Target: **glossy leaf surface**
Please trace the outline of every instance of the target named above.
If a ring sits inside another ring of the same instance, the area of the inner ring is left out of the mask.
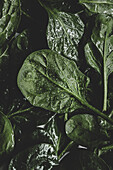
[[[28,100],[32,105],[44,108],[48,110],[53,111],[58,113],[71,112],[77,109],[82,107],[79,103],[79,101],[86,101],[87,88],[89,81],[88,77],[81,73],[74,62],[69,60],[58,54],[57,53],[50,50],[41,50],[43,51],[39,51],[35,52],[28,56],[23,65],[18,75],[18,85],[21,91]]]
[[[54,148],[49,144],[41,143],[43,144],[40,144],[30,148],[29,149],[24,151],[19,154],[14,158],[11,161],[9,166],[9,170],[15,169],[16,170],[21,169],[25,169],[29,170],[34,169],[38,170],[42,169],[46,169],[51,170],[53,166],[57,164],[57,157],[54,151]]]
[[[64,12],[52,11],[48,9],[49,17],[49,21],[47,29],[47,35],[48,45],[50,49],[58,52],[58,53],[63,55],[69,58],[76,60],[78,60],[78,46],[81,39],[83,35],[84,31],[84,25],[78,14],[69,14]]]

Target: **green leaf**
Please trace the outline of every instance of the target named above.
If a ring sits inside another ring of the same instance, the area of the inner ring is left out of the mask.
[[[83,35],[84,31],[84,25],[78,14],[70,14],[63,12],[59,12],[55,10],[52,11],[47,8],[47,9],[49,16],[49,21],[47,29],[47,37],[48,45],[50,49],[58,52],[58,53],[63,55],[67,57],[77,61],[79,59],[78,56],[78,49],[79,43]]]
[[[40,50],[42,51],[37,51],[29,55],[25,61],[19,72],[17,80],[18,86],[23,94],[30,103],[35,106],[44,108],[45,109],[55,112],[60,113],[65,113],[72,112],[76,110],[82,108],[83,110],[84,106],[89,109],[106,120],[110,123],[113,124],[113,120],[103,113],[88,103],[87,99],[86,101],[89,82],[89,78],[82,73],[78,68],[75,62],[68,59],[53,51],[49,50]]]
[[[14,1],[10,0],[6,0],[6,2],[5,0],[2,8],[2,14],[0,20],[0,47],[2,47],[4,43],[5,43],[13,36],[17,29],[20,21],[20,0],[16,0]]]
[[[7,153],[11,151],[12,151],[12,150],[14,147],[14,134],[11,123],[7,117],[2,113],[0,113],[0,155],[4,154],[2,153]]]
[[[16,169],[23,169],[27,170],[36,169],[44,169],[51,170],[53,166],[57,164],[57,157],[55,153],[54,149],[50,144],[42,143],[37,145],[36,145],[18,154],[12,159],[9,166],[9,170]]]
[[[70,141],[68,139],[65,134],[64,125],[64,121],[60,120],[57,116],[55,116],[46,124],[45,128],[44,128],[51,140],[54,148],[58,157],[60,158],[59,154],[60,155],[63,156],[65,153],[65,151],[64,151],[67,146],[68,145]]]
[[[70,61],[69,59],[65,58],[57,53],[53,51],[49,50],[40,50],[42,51],[37,51],[29,55],[22,66],[18,75],[18,79],[17,82],[20,89],[23,94],[30,103],[35,106],[45,108],[45,109],[59,113],[71,112],[79,108],[83,107],[79,102],[86,102],[87,87],[89,83],[89,78],[80,72],[76,65],[74,61]]]
[[[98,14],[95,20],[95,24],[93,30],[92,29],[91,41],[87,43],[85,47],[85,51],[86,59],[89,65],[95,69],[101,76],[103,76],[104,95],[103,106],[103,111],[106,111],[107,109],[107,104],[108,86],[108,79],[109,75],[113,72],[113,58],[112,60],[113,51],[112,53],[113,47],[113,37],[112,33],[113,25],[112,17],[108,16],[104,14]]]
[[[113,1],[111,0],[102,0],[104,1],[98,0],[79,0],[79,3],[83,5],[87,8],[92,12],[97,13],[102,13],[111,14],[112,16],[113,12]]]
[[[74,141],[78,144],[85,146],[92,147],[94,147],[100,144],[101,143],[103,142],[101,141],[99,141],[100,133],[99,127],[96,121],[92,115],[86,114],[80,114],[76,115],[70,118],[66,123],[65,127],[66,133],[69,138]]]

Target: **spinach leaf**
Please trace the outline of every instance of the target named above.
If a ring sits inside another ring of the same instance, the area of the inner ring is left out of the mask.
[[[113,37],[112,33],[113,25],[112,17],[109,16],[104,14],[100,14],[99,16],[98,14],[95,20],[95,24],[94,27],[92,31],[91,37],[91,41],[85,45],[85,51],[86,59],[90,66],[94,68],[97,72],[103,76],[104,95],[103,106],[103,111],[106,111],[107,109],[107,102],[108,96],[107,98],[108,92],[108,79],[109,75],[113,72],[113,61],[112,57],[113,53],[112,54],[113,46]],[[97,51],[95,54],[94,48],[93,46],[97,47],[96,48],[95,50]]]
[[[30,103],[35,106],[44,108],[51,111],[59,113],[65,113],[72,112],[78,109],[88,108],[112,124],[113,120],[103,113],[88,103],[87,99],[87,95],[89,80],[89,78],[82,73],[78,68],[75,62],[68,59],[53,51],[49,50],[40,50],[42,51],[37,51],[28,56],[19,72],[17,81],[18,85],[18,86],[23,94]]]
[[[12,151],[12,150],[14,147],[15,142],[14,141],[14,133],[11,123],[7,117],[1,112],[0,113],[0,157],[3,153],[7,153],[11,151]]]
[[[58,52],[58,53],[63,55],[74,60],[79,60],[78,53],[78,47],[81,39],[84,33],[84,24],[80,18],[78,14],[69,14],[65,12],[59,12],[55,10],[52,10],[52,11],[47,8],[48,13],[49,17],[49,21],[47,29],[47,37],[48,45],[50,49]]]
[[[55,153],[54,149],[50,144],[42,143],[41,144],[35,145],[35,146],[28,149],[16,155],[15,158],[12,159],[9,166],[9,170],[16,169],[25,169],[29,170],[34,169],[40,170],[41,169],[46,169],[51,170],[53,166],[57,164],[57,157]]]
[[[59,160],[60,159],[61,159],[63,155],[64,155],[68,148],[66,147],[70,145],[70,140],[68,140],[68,138],[66,136],[64,128],[64,121],[61,119],[56,115],[57,116],[55,116],[51,119],[50,120],[46,125],[44,129],[45,129],[45,130],[48,134],[48,135],[52,142],[52,144],[55,150]]]
[[[8,0],[4,1],[4,3],[2,9],[2,14],[0,20],[0,46],[1,48],[4,44],[5,43],[13,36],[17,29],[19,25],[20,19],[20,1],[18,0],[13,1],[9,0]]]
[[[84,5],[86,7],[92,12],[97,13],[102,13],[111,14],[112,16],[113,12],[113,8],[112,10],[113,5],[113,1],[111,0],[102,0],[104,1],[98,0],[79,0],[79,3]]]
[[[74,62],[67,59],[55,52],[50,50],[42,50],[33,53],[27,57],[18,75],[18,85],[20,89],[24,95],[32,105],[44,108],[48,110],[53,111],[59,113],[71,112],[79,108],[82,108],[82,105],[78,102],[86,102],[87,87],[89,83],[89,79],[82,73],[79,70]]]
[[[20,169],[29,170],[34,169],[57,170],[81,170],[85,169],[95,170],[99,169],[106,170],[113,168],[113,164],[111,160],[113,153],[113,89],[112,85],[113,79],[113,61],[112,57],[113,49],[113,28],[112,11],[113,2],[110,0],[101,1],[85,0],[33,0],[1,0],[0,4],[0,88],[0,169]]]
[[[82,145],[83,146],[92,147],[90,148],[97,147],[101,144],[103,143],[103,138],[101,134],[99,126],[97,122],[93,116],[88,114],[79,114],[77,115],[76,115],[70,118],[66,123],[65,127],[66,133],[69,138],[74,141],[78,144]]]

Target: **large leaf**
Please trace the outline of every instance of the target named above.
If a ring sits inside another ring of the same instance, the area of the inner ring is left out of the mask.
[[[47,10],[49,14],[49,21],[47,29],[47,36],[48,44],[50,49],[58,52],[58,53],[63,55],[69,58],[76,60],[78,59],[78,46],[81,39],[83,35],[84,31],[84,25],[78,14],[69,14],[64,12],[52,11],[48,9]]]
[[[71,112],[77,109],[82,107],[82,105],[78,102],[86,102],[87,87],[90,79],[80,72],[76,65],[74,61],[70,61],[69,59],[65,58],[59,54],[50,50],[42,50],[33,53],[28,56],[19,72],[17,81],[20,89],[23,94],[28,100],[32,105],[44,108],[48,110],[53,111],[58,113]]]
[[[113,14],[113,1],[111,0],[102,0],[104,1],[100,0],[79,0],[79,3],[84,5],[86,7],[92,12],[96,13],[100,13]]]
[[[16,169],[14,170],[23,169],[28,170],[35,169],[39,170],[44,169],[51,170],[53,166],[57,164],[57,157],[55,153],[54,148],[49,144],[42,143],[40,144],[39,144],[28,149],[20,153],[12,159],[9,166],[9,170]]]
[[[11,123],[7,117],[2,113],[0,111],[0,155],[3,155],[1,154],[6,153],[10,151],[14,148],[14,134]]]
[[[107,103],[108,83],[108,79],[109,75],[113,72],[113,57],[112,59],[113,53],[113,34],[112,36],[113,22],[112,17],[108,16],[104,14],[98,14],[95,20],[95,24],[93,30],[92,29],[91,41],[87,43],[85,47],[85,51],[86,59],[90,66],[94,68],[102,77],[103,75],[104,95],[103,110],[106,111],[107,107]]]
[[[11,38],[12,35],[14,34],[18,27],[20,20],[20,1],[18,0],[13,1],[11,0],[6,0],[6,1],[4,0],[4,3],[2,8],[2,12],[1,12],[2,14],[0,20],[0,47]]]

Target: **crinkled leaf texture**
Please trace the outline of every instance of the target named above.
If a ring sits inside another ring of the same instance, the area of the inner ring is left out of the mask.
[[[83,107],[80,102],[82,102],[86,101],[87,91],[87,87],[89,83],[89,78],[85,76],[82,72],[79,71],[75,62],[68,59],[53,51],[49,50],[41,50],[33,53],[28,56],[21,68],[19,72],[17,81],[18,85],[18,86],[23,94],[30,103],[35,106],[44,108],[51,111],[59,113],[71,112],[75,110]]]
[[[97,13],[101,13],[112,14],[113,16],[113,1],[111,0],[79,0],[79,3],[82,4],[92,12]]]
[[[18,154],[12,159],[9,165],[9,170],[15,169],[15,170],[19,169],[28,170],[34,169],[39,170],[44,169],[51,170],[54,165],[58,164],[57,161],[57,157],[55,153],[54,149],[50,144],[42,143],[37,145],[36,145]]]
[[[69,14],[64,12],[52,11],[48,9],[49,19],[49,21],[47,29],[47,37],[48,45],[50,49],[56,51],[61,54],[69,58],[76,60],[78,60],[78,46],[81,39],[83,35],[84,31],[84,25],[78,14]]]
[[[13,35],[17,29],[20,21],[20,0],[4,0],[4,3],[2,9],[0,21],[0,46],[1,48],[3,44],[7,42],[7,40],[9,40]]]
[[[7,153],[11,151],[14,147],[14,134],[11,123],[7,117],[2,113],[0,111],[0,155],[4,154],[2,153]]]

